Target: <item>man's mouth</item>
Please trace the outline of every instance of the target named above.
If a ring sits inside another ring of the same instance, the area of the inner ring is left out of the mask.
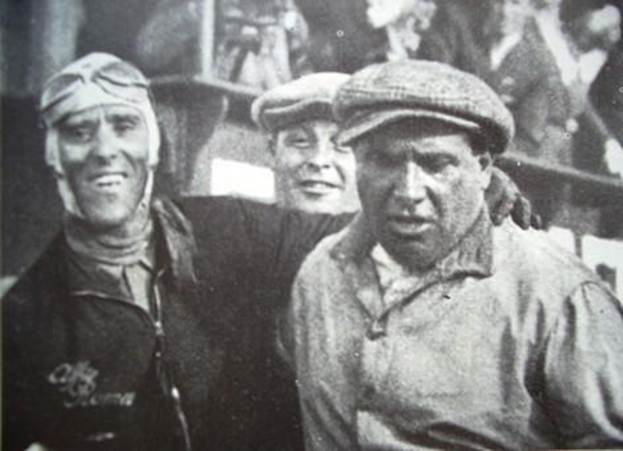
[[[324,180],[314,179],[304,180],[298,183],[299,187],[304,193],[314,195],[322,195],[335,192],[337,190],[341,189],[341,186]]]
[[[416,238],[423,233],[432,227],[433,223],[432,219],[427,217],[414,215],[390,215],[388,218],[388,224],[390,231],[397,235],[407,238]]]
[[[101,189],[114,189],[120,186],[128,177],[127,173],[123,172],[106,172],[96,174],[90,178],[90,182],[94,184],[96,188]]]

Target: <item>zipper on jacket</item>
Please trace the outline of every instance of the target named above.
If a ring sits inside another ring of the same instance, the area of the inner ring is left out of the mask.
[[[154,329],[155,337],[155,350],[153,356],[155,360],[156,376],[161,387],[163,395],[172,402],[175,415],[183,437],[184,447],[185,451],[191,451],[192,447],[187,418],[182,406],[180,392],[166,368],[164,357],[166,338],[162,320],[162,304],[160,294],[158,288],[158,283],[165,270],[161,270],[155,275],[152,287],[152,291],[154,315],[134,302],[111,296],[95,291],[80,291],[72,293],[72,295],[79,296],[92,296],[126,305],[138,310],[141,314]]]
[[[180,393],[170,373],[165,364],[164,357],[166,350],[166,335],[163,327],[162,316],[162,303],[158,286],[158,281],[163,272],[160,272],[156,277],[152,288],[155,318],[153,322],[156,332],[156,349],[154,354],[156,371],[156,375],[160,383],[162,389],[165,396],[169,398],[172,402],[178,424],[180,428],[184,444],[185,451],[191,451],[192,447],[187,418],[182,406]]]

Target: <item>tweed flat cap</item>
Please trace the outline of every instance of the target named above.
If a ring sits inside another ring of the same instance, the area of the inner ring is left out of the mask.
[[[426,118],[440,120],[483,135],[492,154],[503,152],[514,135],[514,123],[511,114],[497,95],[486,83],[476,77],[445,64],[427,61],[405,60],[374,65],[357,72],[339,89],[334,100],[334,113],[342,129],[337,140],[344,145],[386,124],[405,118]]]
[[[266,132],[274,132],[296,123],[307,120],[316,119],[327,119],[334,120],[332,109],[332,102],[338,88],[349,79],[349,75],[340,73],[326,72],[311,74],[272,89],[264,93],[253,102],[251,112],[254,122]]]

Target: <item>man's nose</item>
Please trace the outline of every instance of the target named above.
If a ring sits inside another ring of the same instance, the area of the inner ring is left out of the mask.
[[[97,132],[94,149],[92,150],[93,155],[101,159],[108,160],[116,157],[120,149],[118,138],[113,129],[110,125],[104,123],[99,126]]]
[[[307,164],[312,167],[319,169],[324,169],[329,167],[332,165],[333,151],[333,143],[329,140],[325,141],[319,141],[315,147],[311,151],[308,159],[307,160]]]
[[[397,183],[395,189],[395,194],[398,199],[410,202],[418,202],[424,200],[427,194],[427,188],[429,175],[416,163],[411,161],[405,163],[402,169]]]

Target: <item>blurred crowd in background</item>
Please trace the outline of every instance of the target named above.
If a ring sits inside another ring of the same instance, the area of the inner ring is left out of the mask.
[[[24,152],[5,154],[5,165],[27,169],[3,178],[4,202],[12,216],[3,225],[3,236],[11,236],[19,223],[20,236],[36,236],[35,229],[28,231],[27,208],[15,207],[16,199],[51,209],[48,189],[33,190],[32,184],[19,181],[37,179],[40,157],[40,137],[32,138],[37,122],[33,100],[37,96],[45,78],[75,58],[94,51],[108,52],[135,63],[148,77],[171,75],[209,73],[210,77],[263,91],[312,72],[329,71],[351,73],[373,62],[411,58],[441,61],[480,76],[498,92],[515,117],[517,131],[511,152],[549,164],[571,168],[620,180],[623,173],[623,83],[622,0],[106,0],[7,0],[3,23],[5,58],[1,81],[3,109],[11,112],[11,118],[3,119],[3,149],[23,148]],[[571,194],[546,176],[527,175],[527,180],[516,180],[547,224]],[[575,193],[580,202],[590,205],[592,198]]]
[[[106,51],[133,62],[149,76],[199,72],[197,50],[202,44],[202,9],[209,3],[214,9],[212,47],[213,75],[229,81],[262,89],[268,89],[311,72],[332,71],[351,73],[373,62],[410,58],[438,60],[479,75],[494,87],[514,114],[518,131],[515,146],[517,151],[543,160],[604,174],[622,175],[623,169],[623,152],[619,143],[623,137],[623,85],[620,74],[623,67],[621,36],[621,2],[602,0],[217,0],[134,0],[116,1],[70,0],[64,2],[67,41],[74,41],[75,48],[66,50],[72,58],[94,51]],[[13,12],[9,20],[28,20],[32,15]],[[33,75],[13,73],[14,79],[21,83]],[[29,2],[10,2],[17,11]]]
[[[214,36],[214,75],[226,80],[263,89],[268,89],[310,72],[325,71],[352,72],[374,62],[410,58],[428,59],[445,62],[482,77],[494,87],[514,114],[518,130],[515,146],[518,152],[548,161],[599,173],[620,175],[623,171],[623,152],[619,143],[623,136],[623,98],[620,5],[602,0],[222,0],[217,3]],[[95,49],[107,50],[133,61],[150,76],[198,71],[194,48],[199,44],[201,4],[195,0],[152,0],[143,17],[135,15],[135,42],[125,48],[116,32],[112,35],[104,29],[108,24],[113,30],[123,13],[113,15],[114,2],[84,2],[85,26],[79,31],[78,54]],[[87,18],[97,16],[100,29]]]

